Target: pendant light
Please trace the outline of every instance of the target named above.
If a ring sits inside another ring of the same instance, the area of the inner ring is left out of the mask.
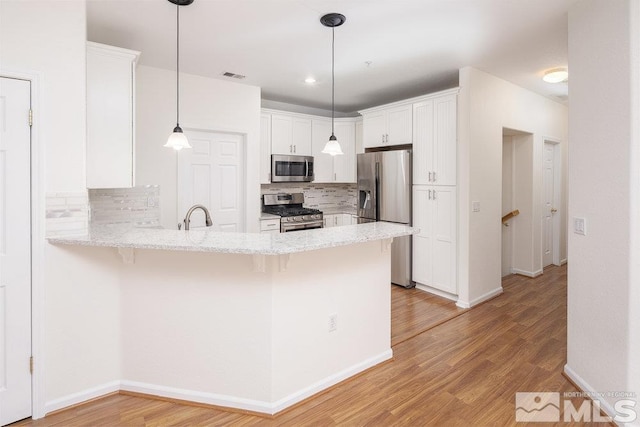
[[[191,4],[194,0],[167,0],[176,5],[177,9],[176,15],[177,19],[176,44],[176,126],[168,139],[164,147],[172,148],[177,151],[181,150],[183,148],[191,148],[191,147],[179,124],[179,21],[180,23],[179,14],[180,6],[186,6]]]
[[[322,153],[329,154],[332,156],[344,154],[334,133],[334,124],[335,116],[334,118],[335,105],[334,100],[335,96],[335,75],[334,71],[335,65],[335,27],[342,25],[346,19],[344,15],[337,13],[330,13],[321,17],[320,21],[324,26],[332,28],[332,133],[322,152]]]

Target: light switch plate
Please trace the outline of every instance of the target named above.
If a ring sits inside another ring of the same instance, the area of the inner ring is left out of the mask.
[[[586,235],[586,222],[585,218],[575,217],[573,219],[574,229],[574,233],[577,234],[582,235]]]
[[[472,201],[472,211],[475,212],[480,212],[480,202],[478,201]]]

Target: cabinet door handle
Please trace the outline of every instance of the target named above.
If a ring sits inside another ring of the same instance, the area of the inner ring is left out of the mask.
[[[436,182],[436,173],[434,170],[433,175],[433,182]]]
[[[289,147],[290,153],[294,152],[293,151],[293,147],[291,144]]]
[[[293,145],[293,152],[296,153],[296,145]]]
[[[334,173],[334,181],[337,181],[337,173]]]
[[[428,174],[428,181],[431,182],[432,180],[432,172],[429,171]]]
[[[431,190],[428,190],[428,199],[431,200]]]
[[[433,200],[436,200],[436,192],[437,191],[433,190]]]

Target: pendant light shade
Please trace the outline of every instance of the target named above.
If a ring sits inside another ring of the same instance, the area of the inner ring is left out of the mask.
[[[191,147],[179,124],[179,32],[179,21],[180,23],[179,14],[180,6],[185,6],[191,4],[194,0],[167,0],[176,5],[177,9],[176,16],[177,20],[176,43],[176,125],[169,137],[164,147],[172,148],[177,151],[178,151],[184,148],[191,148]]]
[[[325,146],[321,152],[325,154],[328,154],[333,156],[338,155],[342,155],[344,154],[339,143],[338,143],[337,139],[333,133],[332,134],[329,139]]]
[[[330,13],[321,17],[320,21],[324,26],[332,28],[332,133],[322,152],[323,153],[328,154],[332,156],[344,154],[338,141],[334,134],[334,130],[335,90],[335,27],[342,25],[346,20],[344,15],[336,13]]]

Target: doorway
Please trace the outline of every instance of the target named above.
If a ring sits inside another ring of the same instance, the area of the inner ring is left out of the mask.
[[[31,354],[31,216],[31,143],[30,113],[31,109],[31,81],[0,76],[0,351],[0,426],[32,416],[32,396],[30,362]]]
[[[201,204],[209,210],[213,221],[212,229],[216,231],[245,232],[245,208],[244,137],[240,134],[198,130],[184,130],[193,149],[180,151],[178,155],[178,217],[181,221],[188,209],[195,204]],[[200,210],[196,210],[191,217],[190,229],[205,227],[205,214]]]
[[[534,141],[533,134],[512,129],[503,128],[502,171],[502,216],[514,213],[512,218],[503,222],[502,231],[502,277],[515,273],[533,277],[537,275],[535,267],[535,259],[534,222],[533,217],[535,209],[534,198]]]

